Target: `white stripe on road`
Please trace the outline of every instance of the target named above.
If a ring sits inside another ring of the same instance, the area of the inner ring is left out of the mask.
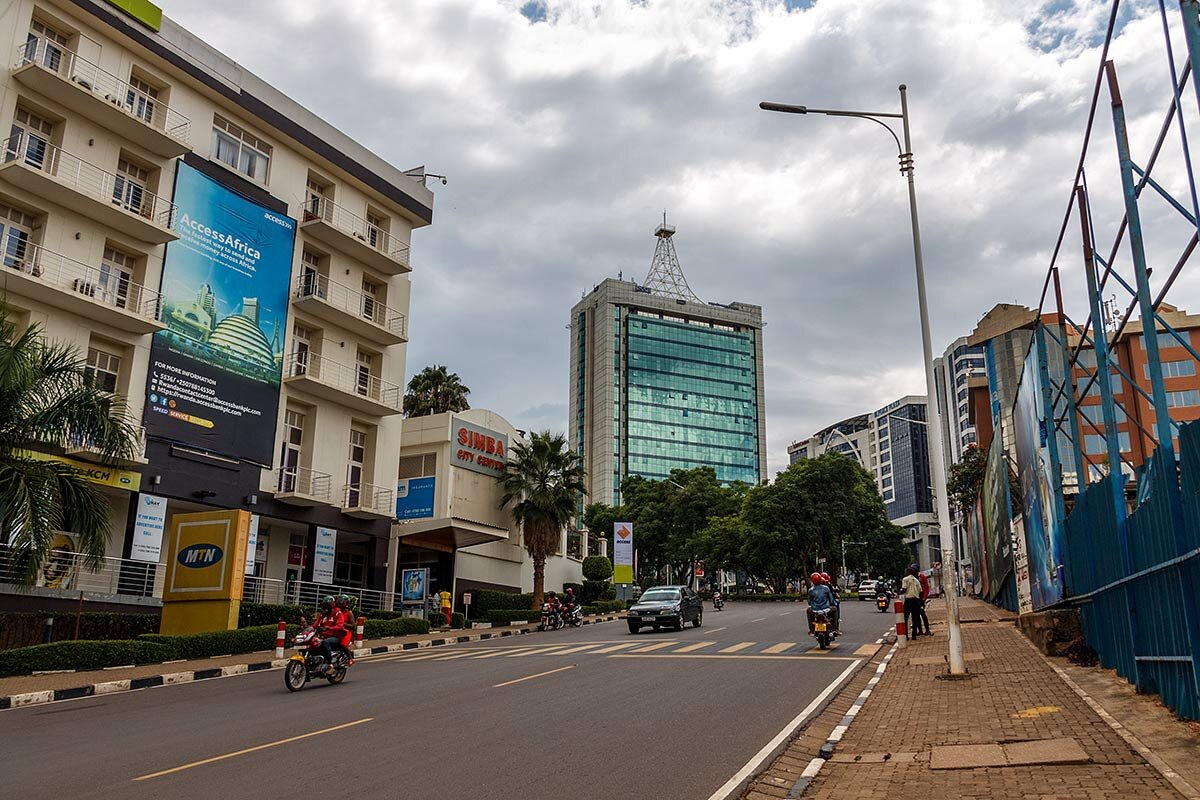
[[[784,616],[788,615],[792,613],[791,611],[786,611],[781,613],[780,612],[779,616]]]
[[[755,644],[755,642],[747,641],[749,642],[742,642],[723,649],[717,652],[724,654],[737,652]]]
[[[566,666],[540,673],[509,681],[494,685],[493,688],[499,688],[511,685],[536,678],[575,668],[575,664]]]
[[[702,649],[711,645],[716,644],[716,642],[701,641],[679,649],[674,653],[690,653]]]
[[[535,647],[519,647],[517,648],[505,648],[499,649],[480,655],[475,655],[473,659],[485,659],[508,655],[513,655],[517,653],[527,653],[539,649]]]
[[[555,655],[564,655],[578,653],[601,646],[602,643],[592,643],[573,647],[553,653]]]
[[[714,628],[707,631],[709,633],[713,633],[725,630],[727,629],[727,625],[722,627]]]
[[[596,651],[592,654],[605,654],[614,652],[628,648],[637,646],[641,643],[635,642],[628,642],[614,645]]]
[[[836,678],[803,710],[757,753],[728,781],[710,796],[709,800],[729,800],[741,787],[743,782],[756,772],[767,759],[772,756],[777,748],[790,738],[792,734],[816,712],[830,695],[839,689],[842,684],[855,670],[862,660],[855,660]]]
[[[765,620],[767,618],[756,618],[758,619],[754,619],[750,620],[751,623]]]
[[[641,647],[631,652],[636,653],[646,653],[675,645],[678,642],[672,641],[660,642]]]

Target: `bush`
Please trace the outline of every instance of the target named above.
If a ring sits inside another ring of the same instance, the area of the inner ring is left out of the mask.
[[[733,601],[766,602],[791,601],[807,600],[807,594],[783,594],[757,593],[755,594],[736,594],[730,595],[725,599]]]
[[[594,581],[607,581],[614,573],[613,564],[607,556],[594,555],[586,557],[582,564],[582,573],[587,580]]]
[[[411,618],[411,614],[406,614],[401,611],[396,611],[377,610],[369,612],[364,612],[361,614],[369,619],[384,620],[391,620],[403,618]]]
[[[0,676],[28,674],[34,671],[49,670],[94,670],[106,667],[139,664],[159,663],[171,658],[171,649],[161,644],[140,640],[122,640],[102,641],[80,640],[58,642],[14,649],[0,652]]]
[[[457,612],[453,612],[451,616],[451,628],[456,629],[461,629],[465,627],[465,618],[464,614]]]
[[[585,580],[582,585],[581,594],[582,601],[589,604],[605,598],[605,596],[612,588],[610,584],[605,580]]]
[[[427,620],[414,617],[397,617],[389,619],[368,618],[364,626],[364,639],[376,639],[430,633],[430,624]]]
[[[441,611],[429,613],[427,617],[427,621],[431,628],[440,628],[445,626],[445,616]]]
[[[595,606],[598,609],[596,613],[601,614],[609,614],[624,611],[626,606],[625,601],[615,600],[603,600],[596,603]]]
[[[484,618],[487,612],[494,610],[514,609],[523,607],[532,608],[533,597],[531,593],[521,594],[485,589],[471,589],[472,599],[471,609],[472,615],[480,619]]]
[[[591,616],[598,615],[601,613],[596,605],[586,605],[582,607],[583,614],[586,616]]]
[[[76,613],[60,612],[0,612],[0,649],[31,646],[43,643],[48,618],[54,620],[50,630],[53,642],[75,639]],[[157,632],[159,625],[159,614],[99,612],[85,612],[79,615],[79,640],[132,640],[144,633]]]
[[[177,635],[145,634],[139,637],[139,641],[153,642],[165,646],[171,652],[167,659],[198,659],[216,656],[239,654],[274,649],[278,625],[263,625],[228,631],[215,631],[191,634]],[[289,625],[287,631],[287,642],[292,641],[298,629],[298,625]]]
[[[279,604],[241,603],[239,614],[238,628],[255,627],[265,625],[276,625],[281,619],[290,624],[299,625],[302,615],[311,619],[315,612],[315,609],[306,609],[300,606]]]
[[[537,621],[540,617],[540,612],[536,612],[530,609],[496,609],[488,612],[485,619],[494,626],[505,626],[517,621]]]

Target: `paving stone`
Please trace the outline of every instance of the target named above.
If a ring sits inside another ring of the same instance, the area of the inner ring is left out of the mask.
[[[1074,738],[1059,738],[1011,743],[1003,746],[1008,764],[1013,766],[1064,763],[1085,763],[1091,760],[1087,754]]]
[[[1005,766],[1007,762],[1004,749],[1000,744],[985,744],[953,745],[934,747],[931,752],[930,769],[939,770]]]

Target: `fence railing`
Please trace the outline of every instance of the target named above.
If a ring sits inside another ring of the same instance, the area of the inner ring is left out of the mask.
[[[306,377],[317,382],[346,393],[358,395],[396,410],[402,407],[402,388],[368,372],[324,357],[311,351],[299,351],[288,355],[283,369],[286,378]]]
[[[372,224],[362,217],[327,198],[312,194],[307,200],[303,215],[303,221],[322,220],[334,228],[361,241],[365,245],[383,254],[392,260],[406,267],[410,266],[409,261],[409,247],[378,226]]]
[[[243,602],[249,602],[267,604],[284,604],[288,601],[286,581],[249,575],[244,577],[243,592]]]
[[[406,316],[394,311],[371,295],[355,291],[348,287],[330,280],[327,276],[316,273],[309,273],[298,276],[295,283],[294,296],[298,299],[318,299],[336,309],[368,321],[400,337],[407,338]]]
[[[161,597],[165,573],[160,564],[120,558],[103,557],[96,572],[89,570],[80,554],[71,550],[59,549],[53,551],[40,568],[33,587],[75,592],[142,597]],[[7,545],[0,545],[0,584],[17,584],[19,577],[16,572],[12,549]]]
[[[83,58],[56,42],[41,37],[31,36],[21,51],[22,56],[16,67],[35,63],[74,83],[98,98],[115,106],[134,118],[185,145],[190,144],[190,120],[158,98]]]
[[[332,478],[329,474],[302,467],[290,467],[282,466],[274,470],[274,483],[276,491],[283,493],[293,493],[310,497],[323,502],[329,502],[331,497]]]
[[[366,509],[385,516],[394,516],[395,510],[393,491],[389,488],[365,483],[349,484],[343,487],[342,502],[342,508],[351,508]]]
[[[345,594],[358,599],[358,606],[361,611],[390,610],[400,608],[400,602],[395,593],[307,581],[295,581],[288,585],[287,600],[290,604],[308,607],[317,607],[325,595],[336,595]]]
[[[101,453],[101,448],[96,442],[81,434],[68,431],[62,442],[63,449],[69,454],[97,454]],[[146,444],[146,431],[144,426],[134,418],[126,416],[123,420],[133,432],[135,449],[131,455],[134,460],[140,460],[145,458]]]
[[[65,292],[75,294],[131,313],[147,320],[160,320],[162,305],[161,294],[129,279],[115,270],[93,267],[30,242],[26,233],[9,228],[0,241],[0,262],[3,266],[29,275]]]
[[[56,146],[39,136],[22,130],[3,140],[3,163],[18,161],[29,167],[43,172],[65,185],[93,199],[112,204],[127,212],[167,228],[172,226],[176,205],[150,192],[127,176],[111,173]]]

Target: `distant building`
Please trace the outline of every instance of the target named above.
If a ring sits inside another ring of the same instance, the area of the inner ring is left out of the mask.
[[[928,436],[926,397],[911,395],[897,400],[871,414],[871,432],[877,452],[877,461],[872,464],[890,522],[906,530],[914,561],[923,569],[930,569],[941,560],[940,551],[941,547],[937,516],[933,501]]]
[[[584,457],[588,479],[588,502],[620,503],[620,481],[632,475],[662,480],[675,468],[713,467],[720,481],[757,484],[766,478],[765,420],[761,307],[755,305],[704,303],[690,290],[678,264],[672,240],[674,229],[664,223],[655,232],[658,242],[654,262],[644,284],[610,278],[597,285],[572,309],[570,321],[571,343],[569,430],[571,446]]]
[[[793,443],[788,447],[789,463],[793,464],[807,458],[815,458],[829,451],[835,451],[855,459],[866,469],[872,470],[871,462],[874,452],[869,415],[858,415],[834,424],[805,439]]]

